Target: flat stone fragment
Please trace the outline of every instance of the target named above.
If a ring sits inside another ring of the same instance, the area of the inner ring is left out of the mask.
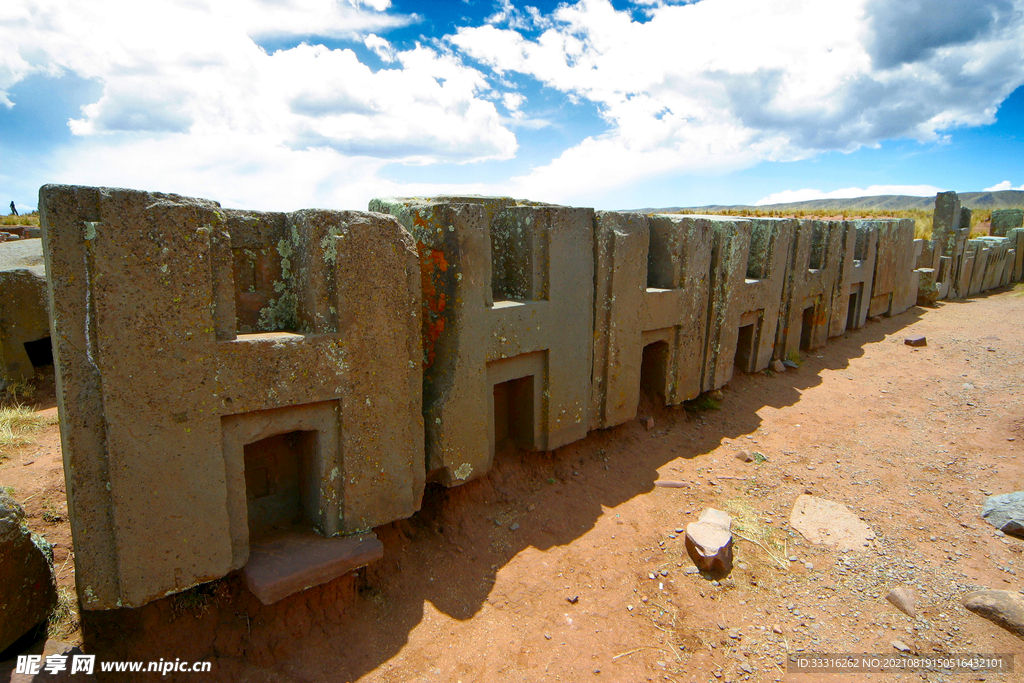
[[[57,598],[52,562],[52,548],[43,538],[30,532],[24,522],[25,514],[20,505],[7,494],[0,489],[0,651],[4,650],[33,628],[47,619]]]
[[[745,450],[740,450],[734,454],[735,458],[743,462],[753,462],[754,458],[749,451]]]
[[[804,536],[807,540],[816,545],[823,544],[853,550],[859,550],[868,546],[868,542],[876,537],[873,530],[843,504],[805,494],[797,497],[790,518],[790,525]]]
[[[916,347],[922,347],[927,346],[926,336],[922,335],[911,335],[913,336],[906,337],[904,341],[905,345]]]
[[[727,531],[731,531],[731,524],[733,520],[729,514],[720,510],[712,508],[708,508],[703,511],[698,519],[698,522],[717,525]]]
[[[1014,591],[996,590],[980,590],[968,593],[964,598],[963,603],[967,609],[981,616],[986,618],[1019,637],[1024,638],[1024,595]]]
[[[772,362],[771,368],[774,372],[778,373],[782,373],[786,371],[787,367],[783,361],[777,359]]]
[[[1024,490],[1010,493],[990,496],[985,500],[982,511],[982,516],[986,521],[1007,534],[1024,537]]]
[[[372,532],[361,536],[337,538],[324,538],[312,532],[289,532],[252,544],[250,557],[242,572],[248,588],[264,605],[272,604],[292,594],[330,581],[383,556],[383,545]]]
[[[898,609],[912,618],[916,617],[916,593],[911,589],[903,587],[891,589],[885,598]]]

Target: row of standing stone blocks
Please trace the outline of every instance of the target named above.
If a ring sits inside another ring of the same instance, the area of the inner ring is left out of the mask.
[[[992,211],[991,236],[974,239],[969,238],[972,215],[971,209],[961,206],[958,195],[953,191],[937,194],[931,241],[917,240],[915,246],[915,275],[918,279],[918,304],[931,305],[941,299],[958,299],[968,297],[1022,279],[1021,264],[1024,255],[1024,230],[1021,226],[1023,213],[1018,209]]]
[[[295,512],[325,536],[356,534],[415,513],[427,480],[453,487],[485,474],[505,438],[524,448],[549,451],[635,417],[642,382],[672,406],[726,384],[736,370],[755,372],[801,348],[815,348],[875,315],[900,313],[915,302],[913,221],[823,221],[618,213],[482,197],[447,197],[373,200],[369,212],[302,211],[285,214],[225,210],[213,202],[124,190],[47,186],[40,197],[59,384],[59,400],[79,591],[85,609],[135,606],[246,566],[257,529],[286,527]],[[294,454],[292,465],[280,467],[274,449]]]

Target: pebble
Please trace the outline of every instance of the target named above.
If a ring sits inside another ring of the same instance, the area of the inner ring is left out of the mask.
[[[690,575],[698,574],[699,573],[699,569],[694,566],[690,566],[692,567],[687,567],[684,571],[685,574]]]
[[[805,569],[809,570],[813,570],[814,569],[814,565],[810,562],[805,562],[804,565]]]
[[[798,557],[794,555],[792,555],[788,558],[790,562],[796,562],[798,561]]]
[[[519,529],[521,526],[517,523],[512,523],[509,528],[511,531],[515,531]]]

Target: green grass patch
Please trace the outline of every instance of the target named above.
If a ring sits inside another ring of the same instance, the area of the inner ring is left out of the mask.
[[[703,412],[716,411],[721,408],[721,402],[717,399],[710,395],[711,391],[692,400],[684,402],[684,406],[685,410],[696,413]]]

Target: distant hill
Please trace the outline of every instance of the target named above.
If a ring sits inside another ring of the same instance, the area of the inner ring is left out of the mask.
[[[825,214],[832,214],[843,211],[874,210],[887,210],[896,211],[916,209],[934,210],[934,197],[922,197],[899,195],[882,195],[866,197],[835,199],[822,199],[788,203],[755,206],[749,205],[712,205],[697,207],[644,208],[635,210],[644,213],[719,213],[729,211],[759,211],[792,212],[801,211]],[[1007,190],[994,192],[970,192],[958,193],[963,207],[974,209],[995,209],[1017,207],[1024,207],[1024,190]]]

